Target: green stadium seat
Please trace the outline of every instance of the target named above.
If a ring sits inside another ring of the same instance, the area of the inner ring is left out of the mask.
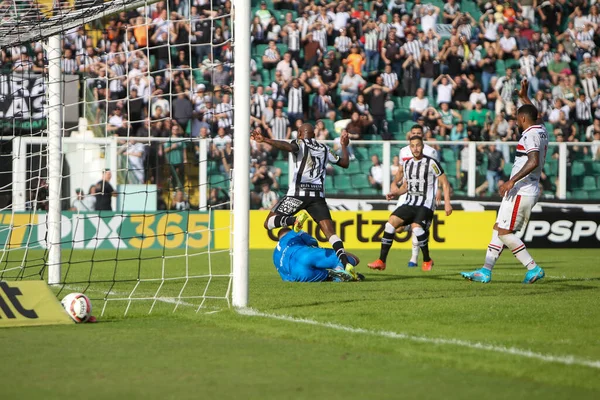
[[[408,121],[412,119],[412,116],[409,109],[407,108],[399,108],[394,110],[394,121],[401,122],[403,122]]]
[[[353,188],[357,189],[361,189],[370,188],[370,184],[366,175],[361,174],[360,176],[355,174],[352,178],[352,182]]]
[[[545,167],[544,169],[547,175],[557,176],[558,172],[558,160],[552,159],[553,158],[548,158],[545,163]]]
[[[337,137],[337,135],[335,131],[335,127],[334,122],[329,119],[322,119],[323,122],[325,127],[329,132],[330,136]]]
[[[392,99],[393,100],[395,109],[402,108],[403,106],[403,101],[402,97],[398,96],[393,96]]]
[[[505,61],[505,66],[506,68],[510,68],[514,70],[515,68],[519,68],[520,66],[519,62],[518,60],[510,59]]]
[[[445,161],[443,162],[452,163],[456,161],[456,156],[454,150],[450,148],[445,147],[443,148],[442,149],[442,159]]]
[[[354,146],[355,156],[356,156],[358,160],[369,160],[369,155],[368,148],[356,146],[355,148]]]
[[[510,175],[512,171],[513,163],[505,163],[504,170],[504,174],[508,176],[510,176]]]
[[[258,44],[260,45],[256,45],[256,52],[257,56],[258,56],[262,57],[265,53],[266,49],[268,48],[268,44]]]
[[[595,190],[597,189],[596,180],[597,179],[593,176],[584,176],[583,181],[583,188],[588,191]]]
[[[387,108],[386,107],[385,113],[386,111],[386,120],[389,122],[393,122],[394,120],[394,114],[395,110],[391,110]]]
[[[335,189],[338,190],[345,191],[349,191],[352,189],[351,180],[349,175],[339,175],[335,177],[334,181]]]
[[[284,56],[282,55],[288,51],[288,47],[287,44],[280,43],[276,45],[279,50],[281,56],[283,57]]]
[[[401,133],[405,134],[409,132],[411,130],[412,126],[416,124],[416,122],[412,121],[412,118],[411,120],[403,122],[403,132]],[[402,140],[407,140],[404,138],[402,138]]]
[[[270,84],[272,82],[271,75],[270,71],[268,70],[263,69],[261,70],[261,74],[263,81],[263,83],[266,85]]]
[[[352,161],[351,161],[348,167],[348,169],[346,169],[344,173],[349,175],[361,173],[361,163],[356,160]]]
[[[362,172],[364,174],[369,174],[372,163],[370,159],[370,158],[367,160],[361,161],[360,164],[360,172]]]
[[[382,193],[382,191],[381,190],[369,187],[370,188],[364,188],[360,189],[360,194],[363,195],[368,196],[372,196],[381,195]]]
[[[325,181],[325,190],[326,192],[330,192],[334,191],[334,184],[333,177],[328,175],[327,174]]]
[[[583,190],[576,190],[572,192],[572,198],[576,200],[587,200],[589,199],[589,195],[587,191]]]
[[[588,191],[588,196],[590,200],[594,200],[599,201],[600,199],[600,190],[590,190],[592,191]]]
[[[409,109],[410,107],[410,102],[412,98],[411,96],[406,96],[402,97],[402,106]]]
[[[285,160],[275,160],[273,164],[275,168],[277,168],[281,169],[282,173],[282,176],[287,176],[287,172],[289,168],[289,163]]]
[[[583,176],[585,173],[585,164],[581,161],[574,161],[572,165],[571,172],[571,176],[576,177]]]
[[[448,171],[446,171],[446,175],[449,183],[453,189],[456,189],[458,185],[458,181],[456,177],[454,175],[450,175],[449,176]]]
[[[209,176],[209,182],[211,186],[211,187],[215,187],[219,188],[228,189],[229,185],[229,177],[226,176],[222,174],[218,173],[219,174],[214,174]]]

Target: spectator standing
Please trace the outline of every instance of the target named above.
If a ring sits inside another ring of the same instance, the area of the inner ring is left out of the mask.
[[[411,99],[409,106],[410,111],[413,115],[413,121],[417,121],[418,119],[425,111],[429,106],[429,101],[424,95],[424,90],[420,87],[416,92],[416,96]]]
[[[163,144],[163,150],[165,154],[165,160],[171,169],[171,177],[174,181],[172,181],[173,186],[183,185],[185,180],[184,172],[185,168],[185,164],[187,164],[187,145],[184,138],[182,138],[182,131],[178,124],[174,123],[171,127],[171,135],[168,141]]]
[[[279,199],[279,198],[276,192],[271,190],[270,185],[266,183],[262,185],[262,190],[260,194],[260,206],[261,204],[260,210],[271,210],[275,205]]]
[[[513,115],[515,105],[513,99],[516,87],[516,80],[512,73],[512,69],[507,67],[506,72],[506,76],[499,78],[495,86],[495,90],[498,94],[495,106],[495,111],[497,115],[504,109],[507,115]]]
[[[96,202],[95,211],[112,211],[112,198],[117,196],[116,192],[110,183],[112,176],[112,172],[108,169],[103,170],[103,176],[101,180],[96,184]]]
[[[488,190],[488,196],[492,196],[496,191],[498,187],[498,182],[502,176],[504,168],[504,161],[503,154],[497,150],[495,145],[490,145],[487,153],[488,163],[487,167],[486,178],[488,185],[487,192]]]
[[[383,85],[383,78],[377,77],[378,82],[375,84],[364,90],[364,94],[370,96],[369,105],[370,113],[372,118],[373,124],[378,135],[380,135],[383,140],[389,140],[393,139],[388,130],[388,123],[386,117],[386,101],[387,97],[390,92],[389,88]]]
[[[373,154],[371,158],[372,162],[372,166],[370,167],[368,179],[371,187],[381,191],[382,188],[383,178],[383,169],[378,156]]]

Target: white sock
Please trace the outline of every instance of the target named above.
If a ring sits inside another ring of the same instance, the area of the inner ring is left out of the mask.
[[[419,252],[420,250],[418,242],[417,235],[413,232],[411,236],[412,242],[412,252],[410,262],[417,264],[418,260]]]
[[[497,230],[493,229],[493,233],[492,238],[489,244],[486,252],[485,263],[483,268],[487,269],[491,271],[495,265],[498,259],[502,252],[504,245],[503,241],[499,238]]]
[[[500,240],[511,250],[513,254],[528,270],[532,270],[536,267],[536,263],[528,252],[524,244],[516,235],[511,233],[506,235],[499,236]]]

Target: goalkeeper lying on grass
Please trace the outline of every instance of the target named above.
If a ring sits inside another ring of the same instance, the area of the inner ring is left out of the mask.
[[[330,281],[339,282],[354,281],[352,275],[345,271],[333,249],[319,248],[317,240],[303,231],[295,232],[288,228],[282,228],[278,233],[279,240],[273,254],[273,262],[282,279],[291,282],[317,282]],[[355,266],[359,263],[358,257],[348,253],[349,262]],[[358,274],[358,281],[365,279],[363,275]]]

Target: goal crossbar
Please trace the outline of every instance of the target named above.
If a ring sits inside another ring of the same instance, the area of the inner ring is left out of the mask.
[[[99,5],[96,1],[88,0],[82,4],[82,9],[55,10],[50,17],[39,10],[34,1],[34,7],[16,12],[12,15],[5,13],[0,24],[0,48],[12,47],[17,43],[23,43],[44,40],[51,36],[58,34],[119,12],[137,8],[154,3],[160,0],[111,0]],[[90,3],[89,7],[86,3]]]

